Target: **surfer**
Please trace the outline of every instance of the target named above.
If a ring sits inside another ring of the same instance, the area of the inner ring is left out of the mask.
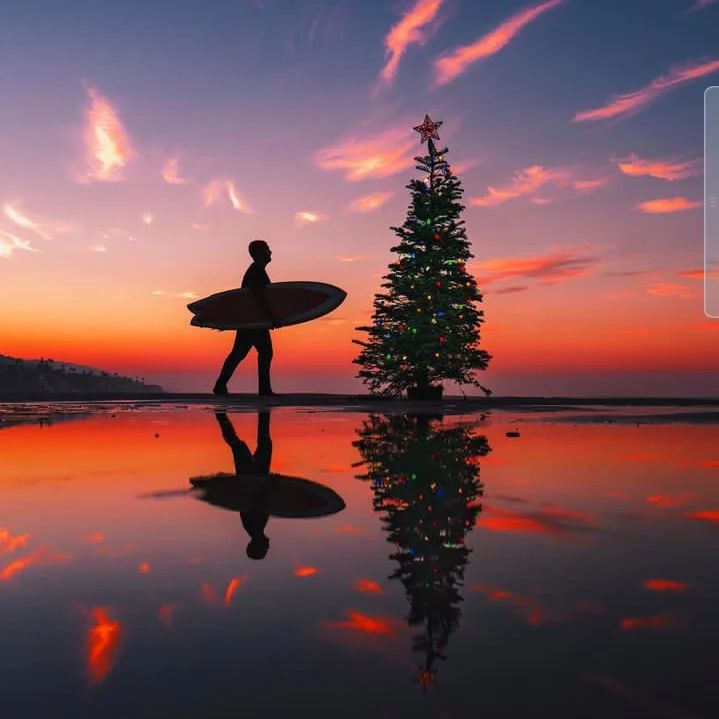
[[[223,438],[230,447],[232,452],[237,480],[241,481],[243,475],[261,476],[266,478],[252,498],[249,507],[244,511],[240,511],[241,521],[250,538],[246,551],[248,558],[259,560],[265,557],[269,549],[270,542],[264,531],[269,518],[269,501],[277,482],[270,474],[272,451],[272,442],[270,432],[270,412],[258,412],[257,439],[255,454],[251,454],[247,444],[239,438],[227,414],[218,411],[215,415],[220,426]]]
[[[272,342],[269,329],[238,329],[236,334],[233,346],[224,363],[213,389],[215,395],[228,395],[227,384],[239,363],[246,357],[253,346],[258,351],[258,396],[274,396],[271,386],[270,375],[270,367],[273,355]],[[278,327],[280,323],[269,304],[266,295],[266,288],[271,283],[265,268],[271,262],[272,252],[266,241],[256,240],[249,243],[248,250],[253,260],[244,275],[241,286],[251,290],[259,306],[270,321],[270,329]]]

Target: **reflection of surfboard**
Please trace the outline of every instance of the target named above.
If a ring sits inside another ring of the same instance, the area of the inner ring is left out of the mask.
[[[269,284],[266,290],[267,301],[283,326],[302,323],[325,315],[338,307],[345,299],[346,293],[341,289],[329,284],[315,282],[281,282]],[[269,327],[269,323],[249,289],[234,289],[215,294],[188,304],[188,309],[195,315],[191,320],[191,325],[218,329],[260,329]]]
[[[226,473],[218,473],[214,475],[190,478],[190,482],[195,490],[199,490],[203,494],[198,495],[201,500],[232,511],[244,512],[249,510],[259,493],[264,489],[268,490],[266,513],[273,516],[287,518],[306,518],[319,517],[334,514],[345,508],[345,503],[337,493],[324,485],[308,480],[276,474],[262,475],[237,475]]]

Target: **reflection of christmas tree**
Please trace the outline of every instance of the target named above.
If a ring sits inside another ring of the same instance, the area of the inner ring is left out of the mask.
[[[473,527],[481,507],[478,501],[484,491],[479,478],[479,459],[490,451],[486,437],[475,435],[467,425],[447,427],[438,420],[424,416],[370,416],[359,431],[360,438],[355,444],[368,471],[358,478],[371,481],[374,494],[373,506],[376,511],[384,513],[382,519],[390,540],[398,549],[391,557],[400,564],[391,577],[402,581],[410,602],[409,625],[423,625],[423,633],[415,637],[413,651],[424,654],[425,662],[420,668],[419,683],[424,687],[432,685],[436,677],[435,660],[441,659],[451,633],[457,628],[461,614],[459,607],[464,570],[470,550],[465,546],[465,536]]]

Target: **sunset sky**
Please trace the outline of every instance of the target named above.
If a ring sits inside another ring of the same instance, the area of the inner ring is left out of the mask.
[[[273,332],[275,391],[357,391],[354,327],[366,320],[396,237],[388,228],[404,221],[420,138],[412,129],[426,113],[445,122],[439,133],[465,189],[465,219],[475,258],[470,267],[485,294],[483,345],[494,357],[481,381],[499,394],[601,394],[698,395],[719,393],[719,323],[703,313],[703,92],[719,82],[719,3],[715,0],[396,0],[312,0],[154,1],[150,3],[40,2],[8,3],[0,27],[0,168],[0,354],[31,358],[45,356],[142,377],[172,390],[208,390],[231,343],[233,335],[190,327],[186,302],[241,283],[250,239],[265,238],[273,249],[271,279],[327,281],[348,290],[346,303],[323,320]],[[230,389],[249,391],[256,387],[254,356],[240,368]]]

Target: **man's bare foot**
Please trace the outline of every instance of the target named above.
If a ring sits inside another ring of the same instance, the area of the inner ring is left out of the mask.
[[[218,384],[216,383],[213,389],[213,394],[219,396],[224,396],[229,394],[228,390],[226,385]]]
[[[263,397],[275,397],[279,396],[279,395],[271,390],[267,391],[264,391],[258,392],[258,396]]]

